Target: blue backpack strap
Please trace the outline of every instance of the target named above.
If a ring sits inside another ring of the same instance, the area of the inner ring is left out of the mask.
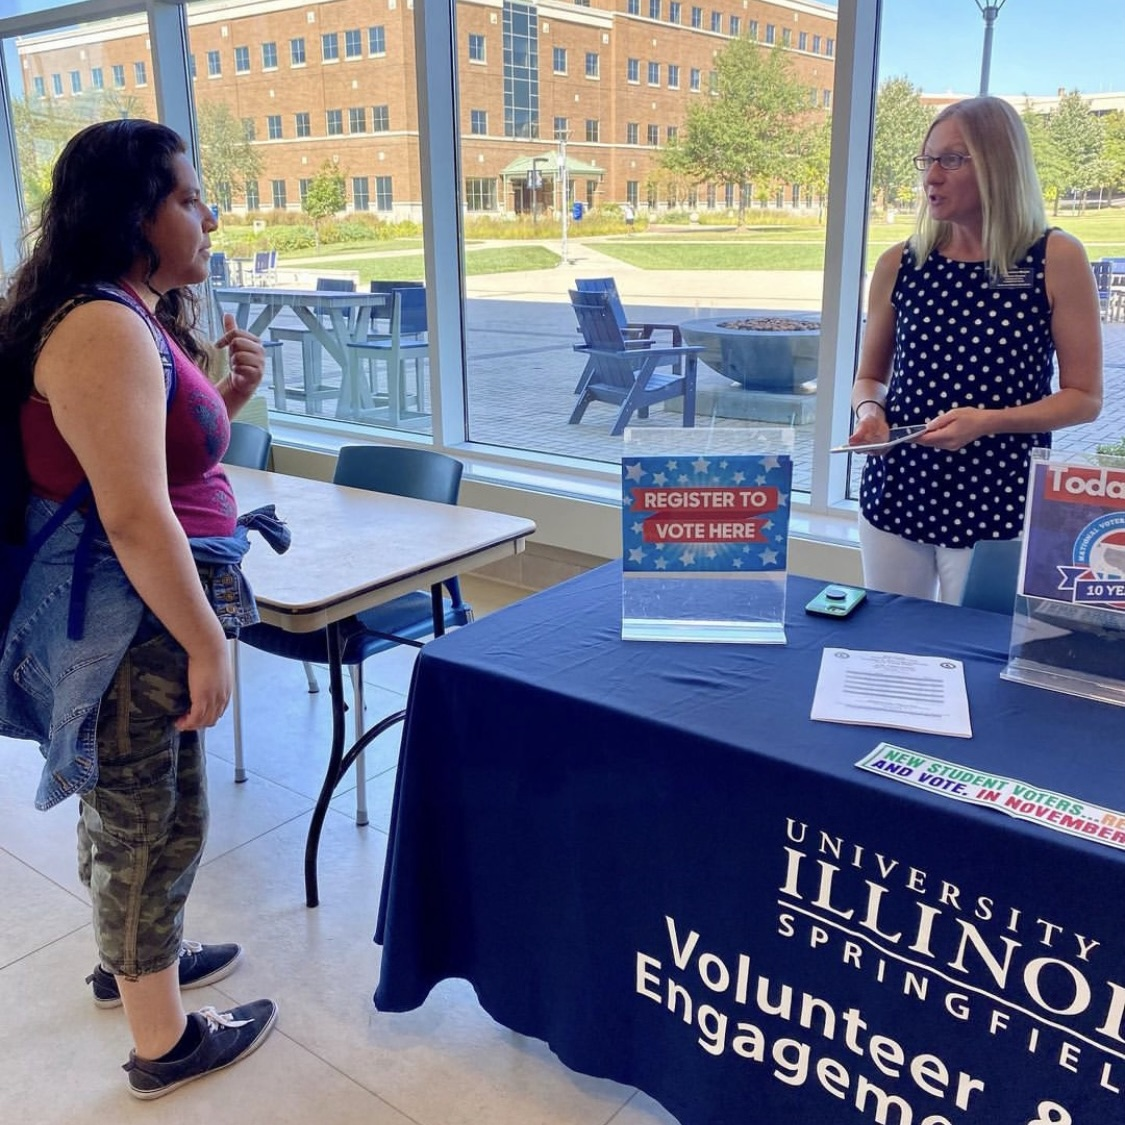
[[[170,409],[175,393],[177,381],[174,358],[166,337],[150,311],[133,295],[121,287],[105,283],[98,283],[84,289],[79,299],[84,304],[87,300],[100,299],[111,300],[129,307],[139,315],[148,327],[160,354],[166,387],[166,409]],[[72,640],[78,640],[83,633],[86,598],[89,586],[89,559],[94,538],[102,529],[95,507],[91,504],[75,553],[72,588],[68,612],[67,637]],[[42,531],[47,533],[37,538],[36,550],[58,526],[92,494],[88,480],[83,482],[63,503]]]

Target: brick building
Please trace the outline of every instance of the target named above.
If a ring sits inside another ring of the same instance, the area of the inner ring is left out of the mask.
[[[515,3],[510,0],[459,0],[456,15],[464,206],[471,212],[508,214],[562,203],[557,160],[565,140],[571,196],[589,205],[628,201],[640,207],[728,207],[736,205],[731,187],[705,187],[696,194],[654,176],[660,150],[681,126],[692,100],[709,96],[715,56],[734,37],[747,37],[791,57],[793,72],[808,89],[810,110],[831,111],[835,46],[835,9],[809,0],[713,0],[707,7],[673,0],[603,0]],[[299,210],[304,189],[327,160],[345,176],[349,210],[375,212],[386,217],[419,217],[421,200],[413,4],[397,0],[199,0],[187,7],[191,78],[200,115],[221,104],[247,132],[260,159],[261,173],[242,190],[219,190],[223,210]],[[75,116],[154,115],[151,43],[142,17],[112,20],[20,41],[18,54],[30,115]],[[799,185],[773,185],[779,205],[800,202]],[[535,175],[505,173],[530,161]]]

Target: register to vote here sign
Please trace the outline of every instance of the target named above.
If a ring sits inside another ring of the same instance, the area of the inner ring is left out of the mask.
[[[623,565],[626,572],[652,572],[714,574],[786,570],[792,459],[786,455],[724,455],[704,455],[627,457],[622,460]]]

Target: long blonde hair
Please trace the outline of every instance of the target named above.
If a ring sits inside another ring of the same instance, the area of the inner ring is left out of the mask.
[[[1026,128],[1018,113],[1004,100],[986,95],[950,104],[935,117],[925,139],[940,122],[956,118],[971,159],[971,170],[977,179],[982,205],[982,241],[993,277],[1005,276],[1047,229],[1046,210]],[[947,244],[951,236],[951,223],[931,219],[928,208],[922,206],[910,244],[919,268],[933,250]]]

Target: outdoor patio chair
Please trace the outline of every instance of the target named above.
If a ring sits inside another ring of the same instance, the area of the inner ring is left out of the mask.
[[[1106,258],[1091,263],[1097,288],[1100,313],[1103,320],[1109,319],[1110,300],[1112,293],[1113,269],[1113,260]]]
[[[213,285],[221,287],[229,287],[230,283],[229,265],[225,253],[220,251],[212,251],[209,261],[209,276]]]
[[[575,285],[578,292],[603,292],[608,295],[611,309],[627,343],[636,347],[648,347],[655,343],[654,332],[666,331],[671,333],[669,344],[678,347],[683,343],[679,325],[642,322],[629,322],[613,277],[576,279]],[[575,394],[581,394],[593,370],[592,365],[588,362],[575,388]],[[677,359],[670,365],[679,374],[681,361]]]
[[[427,590],[415,591],[341,621],[342,663],[350,669],[355,735],[358,740],[365,729],[363,695],[363,663],[369,657],[400,645],[422,648],[422,639],[434,633],[435,608],[444,628],[466,625],[474,619],[472,609],[463,599],[456,576]],[[462,462],[447,455],[420,447],[366,446],[344,446],[339,452],[333,482],[339,485],[448,504],[457,504],[463,468]],[[327,630],[295,634],[265,623],[243,628],[238,641],[272,654],[306,662],[327,663]],[[368,823],[363,753],[356,757],[356,823]],[[236,713],[234,727],[235,780],[245,779],[240,708]],[[238,693],[238,668],[236,662],[234,692]]]
[[[277,250],[268,250],[255,252],[250,277],[250,285],[275,285],[277,281],[276,265],[277,261]]]
[[[577,425],[591,402],[600,401],[618,404],[620,409],[611,431],[614,436],[622,435],[634,412],[647,419],[650,406],[660,402],[683,397],[683,427],[694,427],[697,367],[698,355],[703,349],[697,346],[666,346],[634,347],[626,340],[612,307],[610,295],[604,292],[582,292],[571,290],[570,297],[584,342],[573,350],[585,355],[592,369],[568,422]],[[682,362],[682,372],[660,373],[657,368],[673,360]]]
[[[394,288],[390,294],[389,322],[386,333],[372,332],[366,340],[349,343],[349,348],[354,350],[356,364],[365,364],[373,403],[386,405],[390,424],[396,426],[406,419],[426,416],[426,379],[424,362],[429,356],[427,329],[426,292],[422,284]],[[406,376],[406,363],[413,361],[414,375],[413,396],[409,392]],[[381,384],[379,363],[386,363],[386,384]]]

